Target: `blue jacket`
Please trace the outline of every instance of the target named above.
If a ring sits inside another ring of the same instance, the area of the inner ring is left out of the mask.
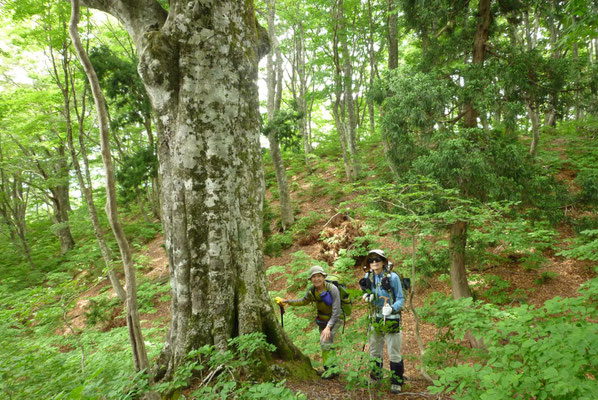
[[[387,273],[384,269],[381,274],[377,275],[373,272],[366,274],[366,278],[370,281],[371,287],[371,291],[374,295],[374,303],[376,315],[378,317],[382,317],[382,307],[384,306],[385,300],[382,296],[387,298],[389,303],[393,309],[393,313],[386,318],[395,319],[399,318],[399,312],[403,307],[405,300],[399,276],[393,272],[390,273],[390,282],[391,288],[394,294],[394,303],[393,300],[393,296],[381,287],[381,281]]]

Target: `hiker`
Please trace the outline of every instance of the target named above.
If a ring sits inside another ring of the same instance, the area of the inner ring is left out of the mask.
[[[385,341],[390,360],[391,382],[391,393],[396,394],[400,392],[404,377],[404,365],[401,353],[402,336],[401,331],[401,310],[405,302],[399,275],[389,270],[389,263],[383,250],[377,249],[370,251],[367,258],[366,276],[358,282],[365,293],[362,298],[371,305],[370,324],[368,335],[369,353],[374,363],[370,376],[372,380],[378,381],[382,378],[383,360],[383,348]]]
[[[307,291],[303,298],[299,299],[282,299],[280,303],[295,306],[301,306],[316,302],[317,315],[315,320],[320,332],[320,341],[322,360],[324,367],[323,379],[332,379],[338,376],[338,372],[333,372],[327,373],[328,369],[335,368],[334,338],[339,328],[342,324],[341,309],[341,302],[339,290],[334,284],[324,281],[327,275],[321,266],[315,265],[310,268],[309,273],[309,279],[313,285]]]

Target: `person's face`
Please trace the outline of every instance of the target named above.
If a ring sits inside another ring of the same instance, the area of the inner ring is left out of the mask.
[[[384,266],[384,259],[381,257],[377,255],[373,255],[368,258],[368,263],[375,274],[379,275],[382,271]]]
[[[324,275],[317,273],[313,275],[312,275],[310,279],[313,285],[317,288],[321,288],[324,284],[325,279]]]

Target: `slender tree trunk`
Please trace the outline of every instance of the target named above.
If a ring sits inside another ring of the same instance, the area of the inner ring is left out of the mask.
[[[376,60],[375,45],[374,30],[374,26],[372,8],[371,0],[368,0],[368,24],[369,32],[368,41],[369,63],[369,85],[372,89],[374,85],[374,80],[377,75]],[[367,102],[369,117],[369,125],[370,133],[372,136],[375,132],[375,107],[374,102],[372,96],[369,96]]]
[[[387,44],[389,48],[388,63],[389,71],[398,68],[398,31],[396,13],[390,12],[396,9],[397,5],[396,0],[387,0],[387,13],[388,13],[386,30]],[[391,147],[387,133],[384,129],[382,132],[382,142],[385,156],[387,163],[391,170],[392,174],[397,182],[400,178],[400,174],[391,154]],[[382,116],[385,110],[382,108],[380,112]]]
[[[357,136],[356,132],[357,122],[353,89],[353,69],[351,57],[348,46],[348,29],[345,16],[343,0],[339,0],[338,7],[338,17],[340,26],[339,33],[343,65],[342,69],[343,81],[343,87],[344,91],[343,95],[346,112],[347,129],[345,131],[347,142],[347,148],[350,156],[353,169],[353,180],[357,179],[361,171],[360,162],[357,146]]]
[[[307,97],[307,81],[305,61],[305,43],[303,22],[299,22],[298,27],[299,36],[295,40],[297,79],[298,77],[299,88],[298,95],[296,99],[298,110],[302,115],[299,122],[301,134],[303,138],[303,147],[306,165],[309,170],[310,166],[309,155],[312,151],[310,136],[310,130],[308,125],[307,104],[306,95]]]
[[[0,215],[4,220],[8,230],[10,238],[14,246],[17,250],[22,252],[32,269],[36,268],[31,256],[31,250],[26,237],[27,228],[26,223],[27,196],[23,193],[23,183],[20,171],[14,172],[10,174],[3,169],[4,157],[2,150],[2,142],[0,136],[0,193],[4,194],[0,198]]]
[[[267,2],[268,12],[268,28],[269,38],[272,48],[267,58],[267,77],[268,97],[267,102],[268,122],[273,121],[276,113],[280,111],[282,92],[282,60],[276,35],[275,17],[276,17],[276,0],[270,0]],[[281,154],[280,147],[277,135],[277,131],[273,129],[268,136],[270,153],[274,167],[277,183],[281,214],[281,220],[283,228],[287,229],[293,224],[294,220],[292,205],[284,164]],[[273,60],[276,55],[276,61]]]
[[[81,191],[84,199],[87,205],[90,218],[95,236],[99,246],[108,276],[114,291],[119,299],[124,303],[126,300],[126,293],[112,267],[112,256],[102,231],[93,198],[93,192],[91,187],[86,185],[81,168],[74,143],[73,138],[72,126],[69,124],[67,127],[67,138],[73,164]],[[84,146],[81,150],[81,157],[86,158],[87,156]],[[83,126],[82,121],[83,117],[82,114],[79,123],[80,131]]]
[[[68,212],[70,202],[69,199],[69,170],[65,152],[65,148],[61,145],[58,149],[58,153],[54,166],[54,174],[61,182],[50,188],[53,194],[52,199],[54,211],[54,219],[59,227],[55,232],[58,237],[61,245],[61,254],[65,254],[69,251],[73,249],[75,244],[70,228]]]
[[[391,70],[398,68],[398,21],[397,6],[398,8],[397,0],[387,0],[387,10],[388,14],[387,19],[387,31],[388,53],[388,69]]]
[[[532,140],[530,146],[529,154],[534,158],[537,154],[537,150],[539,143],[540,138],[540,134],[539,127],[540,129],[539,117],[538,113],[535,108],[535,105],[528,99],[526,99],[526,107],[529,119],[530,119],[532,127],[531,126],[532,132]]]
[[[471,297],[471,291],[468,284],[467,278],[467,274],[465,266],[465,258],[467,235],[467,222],[461,221],[457,221],[450,226],[449,246],[450,260],[450,273],[452,293],[454,299],[458,299],[464,297]]]
[[[340,0],[333,9],[335,21],[335,26],[333,44],[333,56],[335,67],[335,73],[334,77],[335,85],[335,97],[333,107],[333,114],[340,142],[347,180],[354,181],[357,179],[357,175],[351,153],[349,140],[350,134],[347,128],[346,118],[347,100],[346,96],[347,92],[344,88],[346,81],[343,76],[343,70],[340,59],[339,50],[343,27],[343,12],[342,8],[343,2]]]
[[[492,25],[493,17],[491,10],[491,6],[492,0],[479,0],[478,5],[478,23],[476,32],[474,38],[474,42],[472,60],[472,64],[481,64],[485,61],[486,48],[486,44],[488,40],[490,27]],[[465,108],[464,123],[466,127],[477,127],[478,112],[475,108],[472,102],[468,102]]]
[[[123,262],[127,289],[126,304],[127,314],[126,318],[133,355],[134,364],[137,371],[148,370],[149,363],[141,330],[137,302],[137,292],[135,271],[130,248],[119,219],[116,200],[114,171],[110,151],[110,146],[108,122],[108,117],[104,98],[100,88],[98,78],[86,52],[80,40],[78,32],[79,12],[79,0],[71,0],[72,8],[71,19],[69,27],[69,32],[78,56],[84,69],[90,84],[98,117],[100,132],[101,153],[105,171],[107,201],[106,206],[107,215],[118,244]]]

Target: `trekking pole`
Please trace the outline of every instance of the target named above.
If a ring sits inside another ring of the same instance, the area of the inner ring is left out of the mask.
[[[282,328],[284,328],[284,316],[285,310],[283,304],[283,299],[279,297],[277,297],[276,296],[275,301],[279,306],[280,307],[281,323]]]

